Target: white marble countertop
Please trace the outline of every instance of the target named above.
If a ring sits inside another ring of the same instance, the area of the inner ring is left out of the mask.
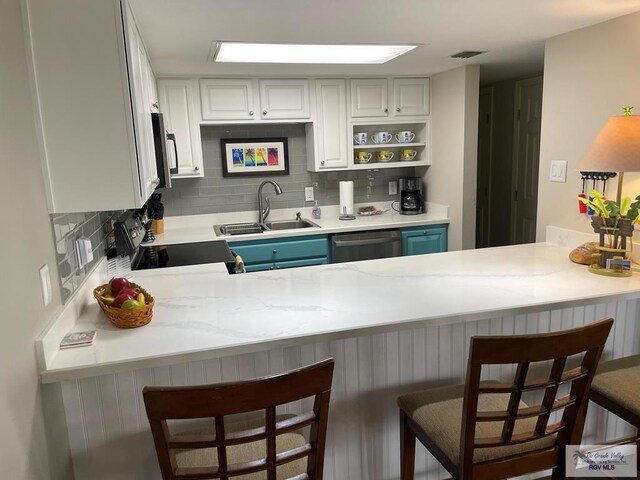
[[[297,212],[319,226],[294,230],[280,230],[266,231],[257,234],[239,235],[225,235],[217,236],[212,226],[230,223],[257,222],[257,211],[196,215],[165,218],[165,234],[157,235],[154,244],[164,244],[187,243],[220,239],[228,240],[228,242],[335,233],[428,225],[449,223],[449,211],[447,206],[428,203],[426,209],[427,213],[415,215],[402,215],[392,209],[390,203],[368,203],[385,212],[379,215],[364,216],[356,215],[356,220],[339,220],[338,205],[322,207],[322,215],[320,219],[313,219],[311,213],[312,207],[281,209],[273,210],[266,221],[281,220],[294,220]],[[355,211],[365,204],[355,205]]]
[[[570,248],[545,243],[394,258],[228,276],[220,265],[206,265],[137,272],[133,278],[155,296],[154,319],[145,327],[123,331],[112,326],[94,302],[88,303],[76,322],[74,330],[97,329],[98,333],[94,346],[52,352],[41,372],[41,380],[45,383],[253,351],[327,338],[354,336],[366,332],[379,332],[418,325],[450,323],[532,311],[542,306],[546,309],[625,298],[640,298],[640,276],[613,278],[588,273],[585,267],[571,263],[568,259]],[[49,340],[49,345],[57,345],[57,337]]]

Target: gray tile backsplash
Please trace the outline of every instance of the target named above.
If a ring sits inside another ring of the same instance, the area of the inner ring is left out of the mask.
[[[113,216],[120,212],[83,212],[51,215],[51,219],[57,255],[57,267],[61,289],[62,300],[64,304],[79,287],[87,276],[106,253],[107,249],[113,246],[114,240],[111,220]],[[76,240],[84,236],[92,241],[93,260],[83,267],[79,267],[76,250]]]
[[[315,197],[320,205],[339,204],[339,180],[354,180],[354,202],[362,203],[397,199],[388,195],[388,182],[402,177],[415,175],[415,167],[385,169],[376,171],[312,172],[307,171],[306,139],[304,124],[280,125],[201,126],[204,162],[204,178],[174,180],[172,188],[162,190],[162,201],[165,207],[165,215],[170,216],[257,210],[257,188],[262,181],[269,178],[278,182],[285,193],[278,196],[274,194],[269,195],[272,208],[293,208],[313,205],[313,202],[304,202],[304,187],[315,186]],[[288,137],[290,174],[286,176],[223,178],[220,138],[258,138],[263,137]],[[270,192],[270,187],[266,187],[265,193]]]

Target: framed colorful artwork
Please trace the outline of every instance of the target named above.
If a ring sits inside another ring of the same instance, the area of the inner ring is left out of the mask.
[[[252,176],[289,175],[288,145],[286,136],[276,138],[234,139],[221,139],[221,143],[223,170],[223,177]]]

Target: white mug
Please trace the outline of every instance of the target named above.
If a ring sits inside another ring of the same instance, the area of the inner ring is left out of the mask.
[[[388,132],[379,132],[372,135],[372,139],[374,143],[379,144],[384,144],[388,143],[392,140],[393,136]]]
[[[356,133],[353,137],[355,146],[356,145],[365,145],[367,142],[367,134],[368,133],[365,132],[361,133]]]
[[[414,133],[410,131],[401,131],[396,134],[395,137],[399,143],[409,143],[413,141],[415,137]]]

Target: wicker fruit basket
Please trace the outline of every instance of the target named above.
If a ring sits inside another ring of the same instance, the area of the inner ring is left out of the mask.
[[[102,296],[109,284],[100,285],[93,290],[93,294],[102,310],[113,324],[115,326],[119,328],[134,328],[146,325],[151,321],[153,313],[154,299],[146,290],[139,285],[132,283],[131,287],[140,291],[145,297],[145,307],[126,309],[116,308],[105,304],[102,300]]]

